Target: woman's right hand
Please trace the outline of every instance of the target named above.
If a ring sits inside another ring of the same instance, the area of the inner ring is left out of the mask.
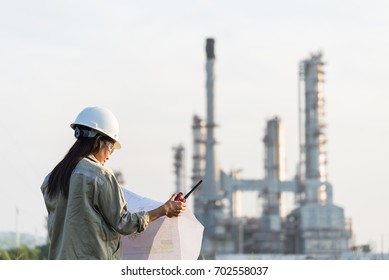
[[[174,217],[178,217],[181,216],[186,209],[186,200],[182,201],[175,201],[175,199],[177,195],[175,194],[170,197],[171,198],[158,208],[151,210],[148,212],[149,216],[149,222],[152,222],[159,218],[159,217],[166,216],[170,218]]]
[[[186,201],[183,197],[180,201],[175,201],[176,198],[178,194],[173,194],[170,199],[166,202],[165,202],[164,206],[166,213],[165,215],[170,218],[173,217],[177,217],[181,216],[186,209]]]

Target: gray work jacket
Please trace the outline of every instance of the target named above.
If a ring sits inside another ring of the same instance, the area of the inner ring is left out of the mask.
[[[121,236],[143,231],[147,228],[149,221],[149,216],[147,212],[131,213],[127,211],[127,206],[123,196],[122,190],[112,172],[97,161],[95,157],[89,156],[81,160],[73,171],[70,180],[68,200],[61,194],[53,199],[48,199],[47,192],[48,179],[50,175],[46,176],[41,188],[48,214],[48,232],[50,240],[49,259],[121,259],[123,255],[121,241]]]

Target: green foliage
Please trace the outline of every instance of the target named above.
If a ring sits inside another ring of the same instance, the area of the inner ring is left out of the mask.
[[[32,249],[27,247],[23,245],[18,247],[14,247],[8,250],[0,250],[0,260],[43,260],[47,259],[48,253],[48,244],[45,245],[36,247]]]
[[[49,245],[50,244],[44,244],[46,245],[38,246],[37,248],[39,251],[39,259],[42,260],[46,260],[48,259]]]
[[[37,260],[36,249],[30,249],[27,247],[23,245],[24,246],[15,247],[10,249],[9,252],[11,259],[16,260]]]
[[[7,251],[3,250],[0,250],[0,260],[11,260],[11,259]]]

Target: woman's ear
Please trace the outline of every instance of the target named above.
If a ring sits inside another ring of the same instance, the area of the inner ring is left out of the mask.
[[[102,138],[99,134],[96,138],[95,142],[94,143],[93,151],[97,152],[95,153],[99,152],[102,147],[102,139],[100,138]]]

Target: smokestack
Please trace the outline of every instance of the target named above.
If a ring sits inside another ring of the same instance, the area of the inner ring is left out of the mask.
[[[206,79],[207,101],[207,117],[206,124],[207,128],[206,149],[206,166],[204,182],[204,187],[202,192],[202,196],[207,199],[212,200],[220,198],[221,193],[220,189],[220,170],[217,161],[215,146],[216,142],[214,134],[215,123],[214,116],[215,112],[214,111],[214,69],[215,57],[214,46],[215,40],[209,37],[206,41],[206,53],[207,57],[206,66],[206,73],[207,77]]]
[[[215,59],[214,48],[214,43],[215,43],[214,39],[210,38],[209,37],[206,41],[206,49],[207,59]]]

